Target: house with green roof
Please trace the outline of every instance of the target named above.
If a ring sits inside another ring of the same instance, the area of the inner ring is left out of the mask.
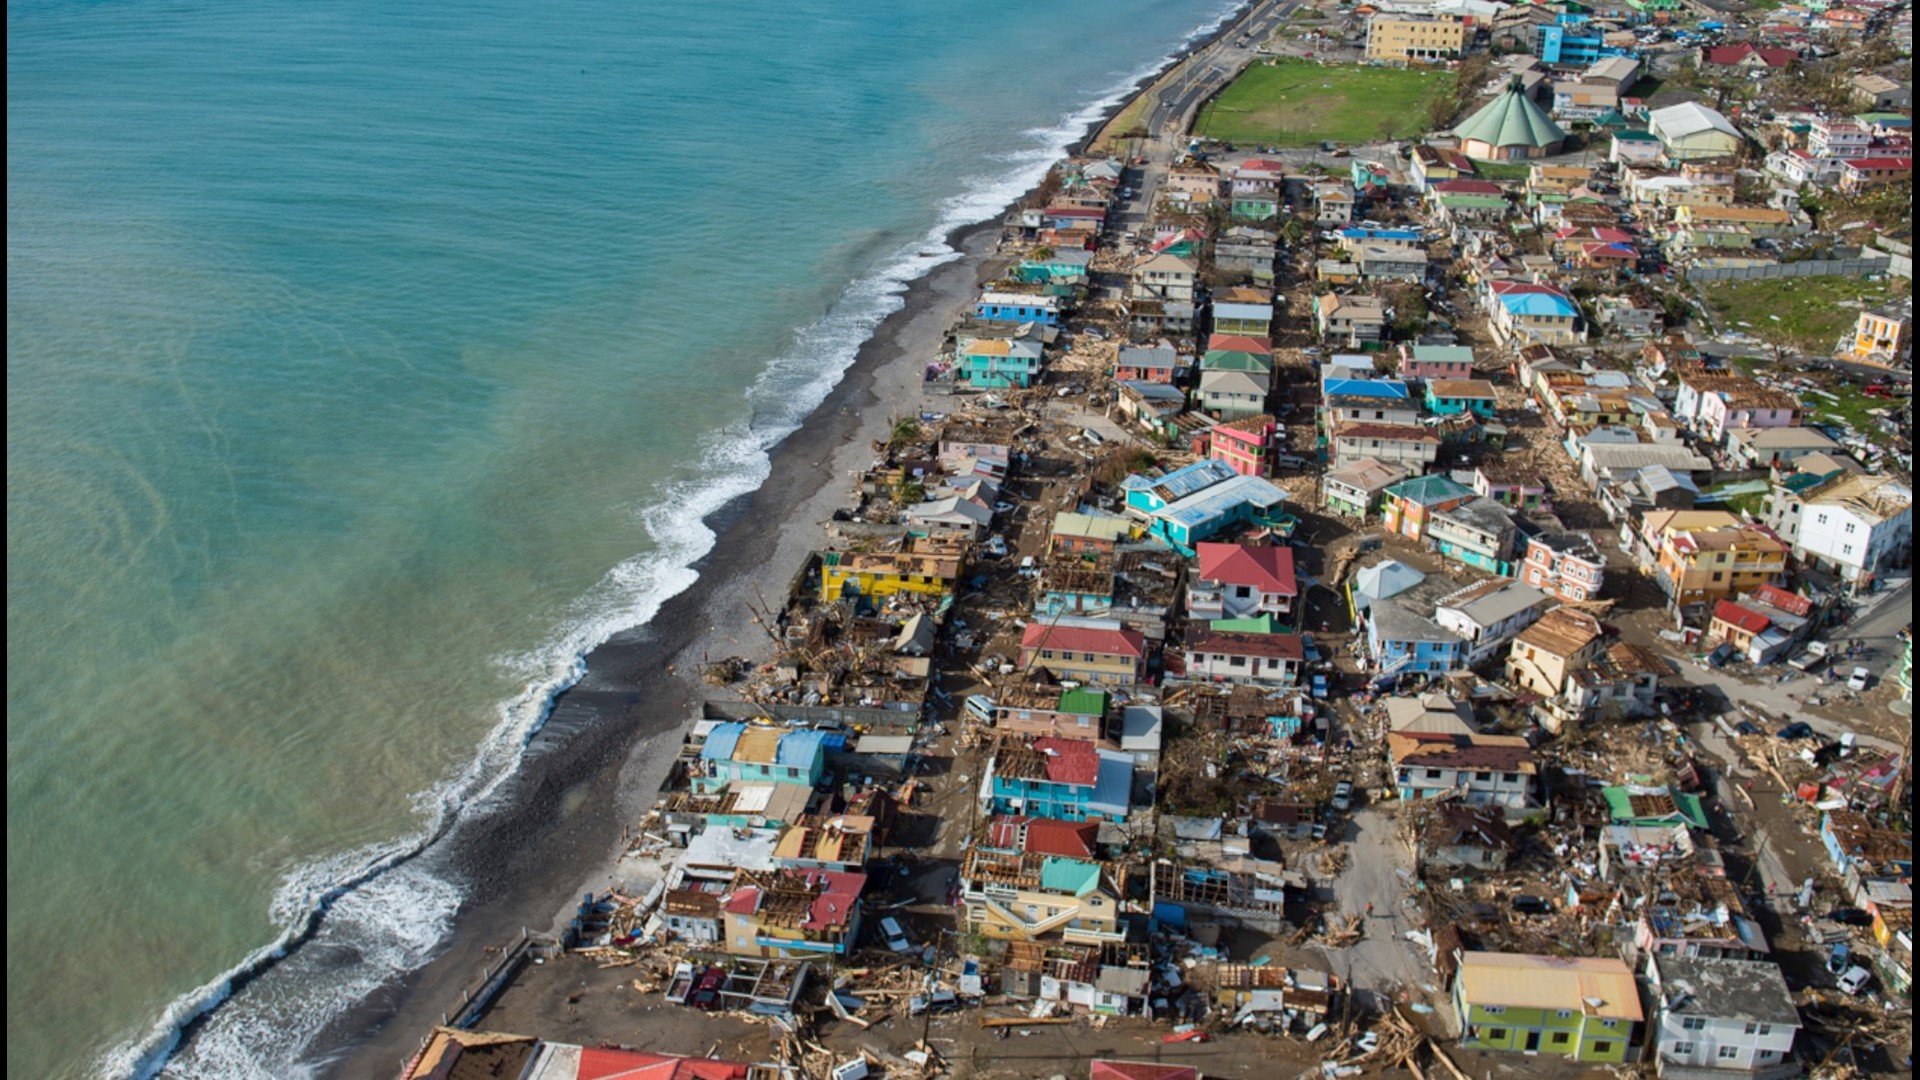
[[[1613,134],[1608,156],[1609,161],[1622,164],[1654,164],[1660,161],[1664,153],[1664,147],[1657,136],[1642,130],[1615,130]]]
[[[1562,149],[1568,134],[1525,91],[1517,75],[1498,96],[1455,128],[1461,152],[1474,159],[1499,161],[1522,160],[1551,156]]]
[[[1697,829],[1706,830],[1711,827],[1699,795],[1674,791],[1664,785],[1627,785],[1605,786],[1602,790],[1612,824],[1649,827],[1683,823]]]
[[[1388,487],[1383,494],[1383,525],[1389,530],[1415,540],[1424,539],[1432,517],[1436,513],[1458,507],[1475,498],[1476,494],[1471,488],[1444,475],[1416,476]]]
[[[962,860],[960,882],[966,931],[999,940],[1022,941],[1044,940],[1093,945],[1125,941],[1126,932],[1119,920],[1120,899],[1113,875],[1105,864],[1032,851],[1014,852],[971,847]]]

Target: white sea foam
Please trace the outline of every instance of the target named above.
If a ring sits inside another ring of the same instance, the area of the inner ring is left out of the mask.
[[[445,939],[463,897],[457,886],[421,867],[415,857],[456,828],[462,813],[485,802],[510,776],[559,695],[581,679],[587,654],[616,634],[644,625],[699,577],[692,567],[718,540],[705,518],[764,483],[771,470],[771,451],[802,424],[841,381],[864,343],[887,317],[902,308],[911,283],[961,254],[946,242],[951,232],[988,220],[1037,184],[1056,161],[1116,104],[1193,42],[1216,31],[1242,4],[1233,0],[1191,31],[1175,50],[1119,80],[1054,126],[1022,131],[1028,144],[990,157],[1010,167],[941,202],[936,222],[919,240],[901,246],[873,272],[852,282],[825,316],[802,329],[746,391],[755,416],[747,427],[716,432],[707,441],[694,475],[651,493],[638,511],[654,547],[617,565],[574,606],[573,617],[538,651],[502,659],[527,677],[524,690],[499,704],[497,722],[460,773],[415,796],[426,826],[413,836],[308,863],[287,877],[270,908],[283,933],[227,972],[169,1005],[143,1037],[112,1049],[96,1065],[107,1076],[284,1077],[310,1075],[312,1042],[334,1019],[392,979],[427,962]],[[204,1017],[189,1050],[179,1052],[184,1031]]]

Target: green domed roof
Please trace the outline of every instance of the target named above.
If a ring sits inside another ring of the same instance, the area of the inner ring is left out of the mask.
[[[1457,127],[1456,134],[1461,141],[1476,140],[1497,147],[1523,146],[1541,148],[1563,141],[1567,135],[1537,103],[1525,94],[1517,77],[1500,95]]]

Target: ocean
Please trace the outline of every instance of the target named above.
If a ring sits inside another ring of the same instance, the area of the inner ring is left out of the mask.
[[[820,401],[909,281],[940,261],[949,229],[996,214],[1129,83],[1230,7],[1224,0],[1010,0],[882,5],[841,0],[725,0],[695,5],[567,0],[539,4],[24,0],[8,3],[8,1072],[20,1075],[298,1076],[314,1059],[327,1021],[435,952],[463,893],[421,865],[382,875],[495,787],[591,646],[652,616],[714,539],[699,519],[767,476],[767,451]],[[298,976],[228,994],[230,976],[270,961],[324,904],[331,911]],[[178,1046],[181,1022],[211,1010],[193,1041]]]

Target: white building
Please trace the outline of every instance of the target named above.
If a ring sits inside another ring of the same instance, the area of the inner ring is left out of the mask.
[[[1890,477],[1847,473],[1831,478],[1796,495],[1777,486],[1769,505],[1768,522],[1802,561],[1823,566],[1850,583],[1912,563],[1912,491]]]
[[[1744,1076],[1769,1079],[1802,1075],[1791,1049],[1801,1020],[1780,968],[1771,961],[1693,958],[1649,954],[1645,974],[1650,1005],[1649,1034],[1656,1044],[1658,1072],[1664,1077],[1701,1075],[1700,1070],[1713,1070],[1713,1075]]]
[[[1474,664],[1491,656],[1521,631],[1538,620],[1556,602],[1538,588],[1510,579],[1494,578],[1476,583],[1443,598],[1436,604],[1434,621],[1467,641],[1465,663]]]

